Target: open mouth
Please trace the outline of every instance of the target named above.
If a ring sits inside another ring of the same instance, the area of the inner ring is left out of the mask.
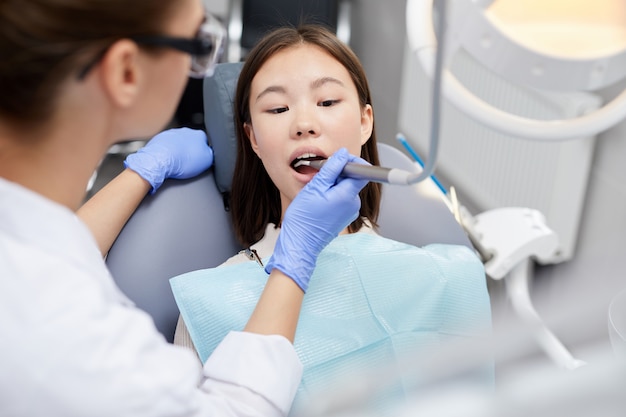
[[[316,155],[312,153],[306,153],[299,156],[292,161],[290,165],[292,169],[296,171],[301,174],[305,174],[314,173],[318,171],[311,167],[305,165],[301,165],[297,166],[299,161],[303,161],[322,160],[326,159],[325,157]]]

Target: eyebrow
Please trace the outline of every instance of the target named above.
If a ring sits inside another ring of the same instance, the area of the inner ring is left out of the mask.
[[[328,83],[333,83],[339,85],[343,87],[344,83],[338,79],[331,77],[322,77],[311,82],[310,87],[312,90],[317,89]],[[278,85],[274,85],[268,87],[258,94],[255,100],[257,101],[263,96],[269,93],[277,93],[286,94],[286,89],[283,87]]]
[[[341,86],[345,86],[343,82],[333,77],[323,77],[317,80],[316,80],[311,83],[311,89],[314,89],[322,87],[325,84],[329,83],[333,83],[337,84]]]
[[[280,86],[269,86],[260,93],[257,95],[256,100],[257,101],[266,94],[276,92],[274,93],[278,93],[285,94],[286,92],[285,88]]]

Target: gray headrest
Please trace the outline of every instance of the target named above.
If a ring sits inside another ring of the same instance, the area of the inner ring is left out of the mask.
[[[204,82],[203,91],[205,122],[209,143],[214,150],[214,169],[217,186],[221,193],[230,192],[237,150],[234,124],[233,109],[234,97],[238,78],[243,62],[223,63],[218,64],[212,77],[205,78]]]

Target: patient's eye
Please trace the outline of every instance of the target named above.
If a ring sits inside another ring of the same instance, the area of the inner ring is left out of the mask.
[[[324,107],[329,107],[333,105],[338,103],[341,100],[324,100],[319,103],[319,106]]]
[[[273,108],[268,110],[268,113],[273,114],[279,114],[288,111],[288,107],[276,107],[278,108]]]

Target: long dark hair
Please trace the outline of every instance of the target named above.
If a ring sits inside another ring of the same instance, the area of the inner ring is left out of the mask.
[[[55,108],[57,99],[66,79],[79,73],[82,66],[86,65],[117,40],[138,35],[157,34],[161,32],[174,7],[180,5],[180,0],[132,0],[34,0],[26,2],[18,0],[0,0],[0,116],[18,126],[32,127],[33,123],[43,124],[51,118]]]
[[[318,25],[302,25],[297,28],[285,27],[274,30],[265,36],[249,53],[239,76],[234,106],[235,124],[237,140],[237,156],[232,185],[231,208],[235,233],[240,243],[247,247],[259,240],[263,235],[268,223],[281,224],[281,204],[279,191],[267,173],[262,163],[253,150],[244,129],[244,123],[250,123],[249,99],[252,80],[264,63],[276,53],[287,48],[303,44],[311,44],[319,47],[331,55],[347,69],[358,93],[361,108],[372,103],[370,91],[365,73],[359,60],[351,49],[340,41],[333,33]],[[347,229],[352,233],[358,231],[363,225],[364,217],[376,228],[381,196],[381,185],[377,183],[370,183],[360,192],[361,204],[360,216]],[[374,165],[379,165],[375,132],[374,128],[369,139],[361,148],[361,157]]]

